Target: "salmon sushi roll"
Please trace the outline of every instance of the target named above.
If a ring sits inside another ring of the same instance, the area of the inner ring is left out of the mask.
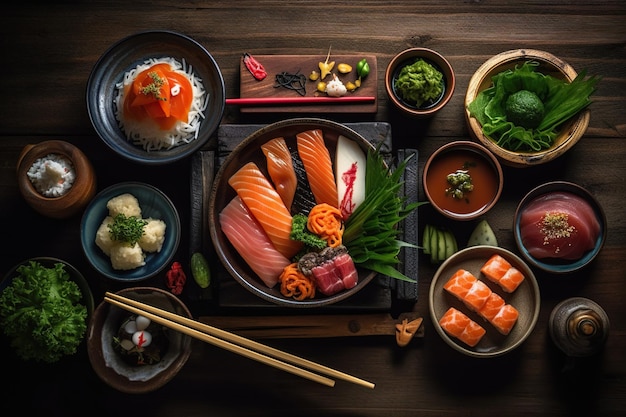
[[[513,293],[524,280],[525,276],[520,271],[513,267],[511,267],[498,282],[498,283],[503,290],[509,293]]]
[[[494,292],[492,292],[488,299],[487,299],[485,303],[477,312],[480,316],[486,320],[486,321],[491,322],[495,316],[499,313],[502,308],[506,303],[504,299],[501,296]]]
[[[510,264],[505,258],[498,254],[494,254],[481,268],[480,272],[484,274],[489,280],[497,284],[506,292],[511,293],[519,286],[524,279],[524,275]]]
[[[462,312],[452,307],[450,307],[439,321],[440,326],[447,334],[460,340],[464,343],[471,347],[476,346],[485,334],[486,330],[477,323],[472,320]]]
[[[459,299],[463,299],[467,294],[470,290],[477,279],[472,273],[464,269],[460,269],[444,284],[443,288],[451,294],[455,296]]]
[[[493,318],[490,322],[500,333],[504,335],[508,335],[517,321],[519,316],[518,310],[510,304],[505,304],[500,310]]]
[[[466,295],[461,300],[468,308],[475,312],[479,311],[485,304],[493,292],[491,290],[485,283],[477,279]]]

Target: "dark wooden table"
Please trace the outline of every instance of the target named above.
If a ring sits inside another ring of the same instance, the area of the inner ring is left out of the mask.
[[[210,1],[176,2],[158,0],[149,2],[101,1],[69,1],[59,5],[16,3],[1,16],[2,96],[0,103],[0,221],[3,244],[0,254],[0,274],[30,256],[57,256],[77,266],[88,278],[98,302],[105,290],[118,290],[117,286],[100,278],[88,265],[79,245],[79,216],[66,220],[50,220],[34,213],[19,196],[15,175],[16,159],[24,145],[50,139],[62,139],[78,145],[95,164],[99,189],[120,181],[139,180],[157,185],[176,202],[184,226],[189,226],[189,160],[162,167],[144,168],[122,160],[106,148],[90,126],[85,103],[86,80],[95,61],[111,44],[134,32],[153,29],[169,29],[192,36],[212,53],[223,73],[228,98],[239,96],[239,60],[243,52],[255,54],[325,54],[330,44],[336,54],[375,54],[378,62],[378,112],[371,114],[314,114],[340,122],[387,122],[392,126],[394,148],[418,148],[420,167],[431,152],[448,141],[469,138],[463,115],[464,96],[471,75],[486,59],[502,51],[519,48],[542,49],[560,57],[577,69],[604,76],[593,98],[591,123],[583,139],[568,154],[544,166],[525,170],[505,169],[505,190],[499,204],[486,216],[503,247],[515,251],[511,220],[519,199],[533,186],[554,179],[570,180],[590,189],[605,209],[609,227],[606,244],[595,262],[580,273],[557,277],[535,271],[541,290],[541,313],[531,337],[511,355],[491,360],[472,360],[451,350],[435,332],[428,314],[427,290],[436,267],[420,256],[418,302],[409,307],[424,316],[425,336],[401,349],[392,340],[379,337],[273,341],[274,346],[376,382],[374,391],[343,382],[330,389],[198,342],[180,375],[155,393],[135,396],[119,393],[100,381],[91,368],[85,350],[55,366],[21,363],[3,344],[1,414],[59,415],[256,416],[299,415],[376,416],[558,415],[623,415],[626,411],[626,277],[623,266],[626,255],[626,225],[624,218],[626,155],[626,2],[614,0],[600,2],[572,1],[363,1],[355,2],[307,1]],[[390,108],[383,85],[384,70],[394,53],[415,45],[433,48],[447,57],[455,69],[458,84],[451,102],[433,119],[422,121],[407,119]],[[589,297],[603,306],[611,320],[610,334],[602,355],[574,362],[566,360],[553,346],[547,334],[548,315],[558,302],[572,296]],[[266,124],[294,116],[289,114],[244,114],[229,105],[222,124]],[[447,223],[424,206],[419,212],[419,223]],[[178,258],[188,257],[189,230],[184,227]],[[469,236],[470,224],[451,224],[461,242]],[[195,315],[206,314],[206,304],[189,299]],[[145,284],[163,287],[162,276]]]

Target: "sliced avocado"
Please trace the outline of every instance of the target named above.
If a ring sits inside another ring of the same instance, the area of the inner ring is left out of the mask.
[[[498,246],[497,239],[491,227],[486,220],[481,220],[477,225],[470,236],[467,246],[485,245],[494,246]]]

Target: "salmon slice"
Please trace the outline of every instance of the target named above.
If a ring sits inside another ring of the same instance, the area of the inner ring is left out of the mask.
[[[276,250],[261,226],[238,196],[235,196],[224,208],[219,214],[219,220],[221,229],[235,249],[248,265],[269,288],[273,288],[277,284],[279,276],[285,267],[292,262]]]
[[[443,288],[450,293],[455,296],[459,299],[463,299],[467,294],[477,279],[473,274],[468,271],[463,269],[459,269],[444,285]]]
[[[297,186],[297,179],[290,151],[283,137],[277,137],[261,145],[261,148],[266,157],[268,173],[276,190],[280,196],[287,209],[291,209]]]
[[[500,310],[494,317],[490,322],[500,333],[504,335],[508,335],[515,324],[518,320],[519,314],[518,310],[510,304],[505,304]]]
[[[497,284],[505,291],[509,293],[514,292],[524,279],[524,275],[510,264],[505,258],[498,254],[494,254],[481,268],[481,272],[491,281]]]
[[[276,190],[254,162],[248,162],[229,178],[228,182],[247,207],[266,233],[275,248],[287,258],[293,257],[302,247],[302,243],[290,239],[292,224],[292,217]]]
[[[494,292],[492,292],[488,299],[487,299],[485,303],[477,312],[480,316],[489,322],[499,313],[502,308],[506,303],[504,299],[501,296]]]
[[[338,193],[332,165],[331,156],[325,144],[322,131],[321,129],[313,129],[308,131],[302,132],[296,135],[298,152],[304,166],[309,184],[317,204],[326,203],[338,209]]]
[[[446,333],[460,340],[464,343],[471,347],[476,346],[485,334],[486,330],[463,313],[451,306],[439,320],[439,324]]]
[[[461,301],[470,309],[475,312],[479,311],[485,304],[493,292],[491,290],[483,281],[477,280],[472,286],[466,295]]]

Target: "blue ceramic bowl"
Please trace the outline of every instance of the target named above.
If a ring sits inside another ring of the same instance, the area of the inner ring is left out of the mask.
[[[179,216],[175,207],[169,198],[160,190],[148,184],[137,182],[124,182],[109,187],[99,192],[87,207],[83,215],[81,223],[81,238],[83,250],[90,264],[101,274],[110,279],[123,282],[135,282],[144,280],[156,275],[169,265],[175,255],[179,245],[181,228]],[[110,258],[96,245],[96,234],[103,221],[108,214],[107,203],[110,199],[125,193],[130,193],[136,197],[142,212],[142,218],[150,218],[163,220],[166,225],[164,242],[160,252],[147,253],[145,259],[145,265],[131,270],[117,270],[113,268]]]
[[[188,157],[203,146],[217,129],[221,121],[225,106],[225,92],[224,81],[220,69],[212,56],[201,44],[186,36],[175,32],[165,31],[147,31],[128,36],[111,46],[99,59],[94,66],[89,77],[86,90],[87,109],[94,129],[108,147],[123,157],[137,163],[153,165],[166,164]],[[116,85],[122,81],[125,73],[151,58],[158,59],[170,57],[185,63],[201,81],[208,95],[208,102],[199,128],[198,137],[188,143],[165,150],[146,151],[142,146],[131,143],[119,126],[115,114],[115,100],[117,93]]]
[[[570,273],[579,270],[589,264],[598,254],[604,245],[607,233],[607,220],[603,209],[595,198],[589,191],[578,185],[570,182],[562,181],[553,181],[538,186],[531,190],[520,202],[515,213],[513,229],[516,244],[523,258],[533,266],[550,273],[557,274],[561,274]],[[536,258],[530,254],[528,249],[524,246],[520,228],[520,222],[522,214],[527,205],[535,199],[541,196],[553,192],[568,192],[574,194],[583,198],[592,208],[600,225],[600,231],[596,239],[594,247],[583,255],[580,259],[569,261],[547,258],[540,259]]]

